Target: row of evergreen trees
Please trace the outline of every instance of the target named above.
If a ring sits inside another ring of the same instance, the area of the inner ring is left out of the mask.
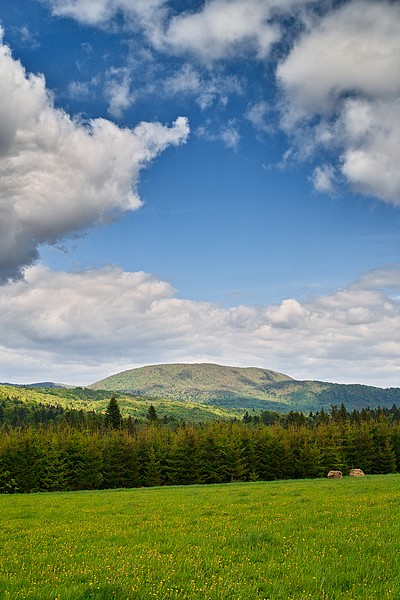
[[[24,428],[46,425],[68,425],[75,428],[96,431],[112,428],[121,428],[132,431],[139,422],[156,422],[174,427],[180,422],[176,417],[165,415],[160,419],[153,405],[150,405],[144,418],[122,417],[117,400],[114,396],[109,403],[105,414],[97,411],[85,411],[81,409],[65,408],[58,404],[28,403],[21,400],[17,397],[7,397],[0,400],[0,426]],[[348,411],[343,403],[339,407],[333,404],[328,412],[323,409],[307,414],[293,411],[284,414],[274,411],[266,410],[259,413],[247,411],[243,417],[243,422],[249,424],[261,424],[268,425],[279,424],[285,427],[292,425],[300,425],[317,426],[331,422],[342,423],[360,423],[361,421],[386,419],[392,422],[400,421],[400,409],[394,403],[391,408],[381,407],[372,409],[368,407],[357,410]]]
[[[117,400],[114,396],[109,403],[105,413],[93,411],[85,411],[81,409],[65,408],[58,404],[28,403],[23,401],[16,397],[7,397],[0,401],[0,428],[17,428],[36,427],[54,425],[67,425],[74,428],[100,431],[109,428],[124,428],[131,431],[135,424],[139,423],[139,419],[135,419],[131,417],[123,418],[121,414]],[[154,408],[151,404],[145,418],[141,420],[145,422],[159,419]],[[164,417],[160,422],[167,423],[176,419]]]
[[[339,469],[346,473],[351,468],[362,468],[367,474],[400,472],[400,422],[383,417],[352,422],[348,419],[342,422],[331,421],[314,426],[305,423],[267,426],[261,423],[215,422],[199,426],[182,423],[173,428],[160,424],[155,414],[147,425],[138,424],[131,429],[124,428],[122,422],[111,424],[111,415],[108,428],[93,430],[78,428],[67,425],[15,428],[3,427],[0,431],[0,492],[22,492],[97,489],[162,485],[203,484],[242,481],[325,476],[330,469]]]

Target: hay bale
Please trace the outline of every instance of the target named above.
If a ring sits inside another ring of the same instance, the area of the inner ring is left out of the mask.
[[[342,477],[342,472],[339,470],[330,470],[327,475],[328,479],[329,478],[341,479]]]
[[[356,468],[355,469],[351,469],[349,473],[349,476],[356,477],[360,477],[365,476],[364,472],[360,469]]]

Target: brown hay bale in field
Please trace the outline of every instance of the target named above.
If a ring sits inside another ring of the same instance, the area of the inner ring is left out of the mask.
[[[342,477],[342,472],[339,470],[332,470],[328,472],[327,476],[328,478],[332,478],[341,479]]]
[[[365,476],[364,472],[360,469],[356,468],[355,469],[351,469],[349,473],[349,476],[356,477],[360,477]]]

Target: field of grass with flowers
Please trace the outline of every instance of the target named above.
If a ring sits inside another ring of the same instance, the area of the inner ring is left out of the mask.
[[[0,496],[0,599],[68,600],[99,599],[133,599],[246,600],[267,599],[274,600],[399,599],[400,595],[400,475],[377,475],[358,478],[242,483],[218,485]]]

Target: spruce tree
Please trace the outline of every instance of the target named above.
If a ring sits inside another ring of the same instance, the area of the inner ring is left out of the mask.
[[[2,460],[0,458],[0,493],[4,494],[9,493],[15,493],[19,491],[16,481],[13,477],[10,471],[4,465]]]
[[[153,445],[148,450],[148,458],[147,463],[145,468],[144,479],[144,485],[151,487],[156,486],[160,486],[162,482],[160,462],[157,455],[156,450]]]
[[[122,417],[118,403],[115,397],[113,396],[110,401],[106,410],[105,417],[105,424],[106,428],[111,429],[121,429],[122,425]]]
[[[149,422],[153,422],[154,423],[159,421],[158,416],[155,407],[152,405],[150,405],[147,413],[146,417]]]

